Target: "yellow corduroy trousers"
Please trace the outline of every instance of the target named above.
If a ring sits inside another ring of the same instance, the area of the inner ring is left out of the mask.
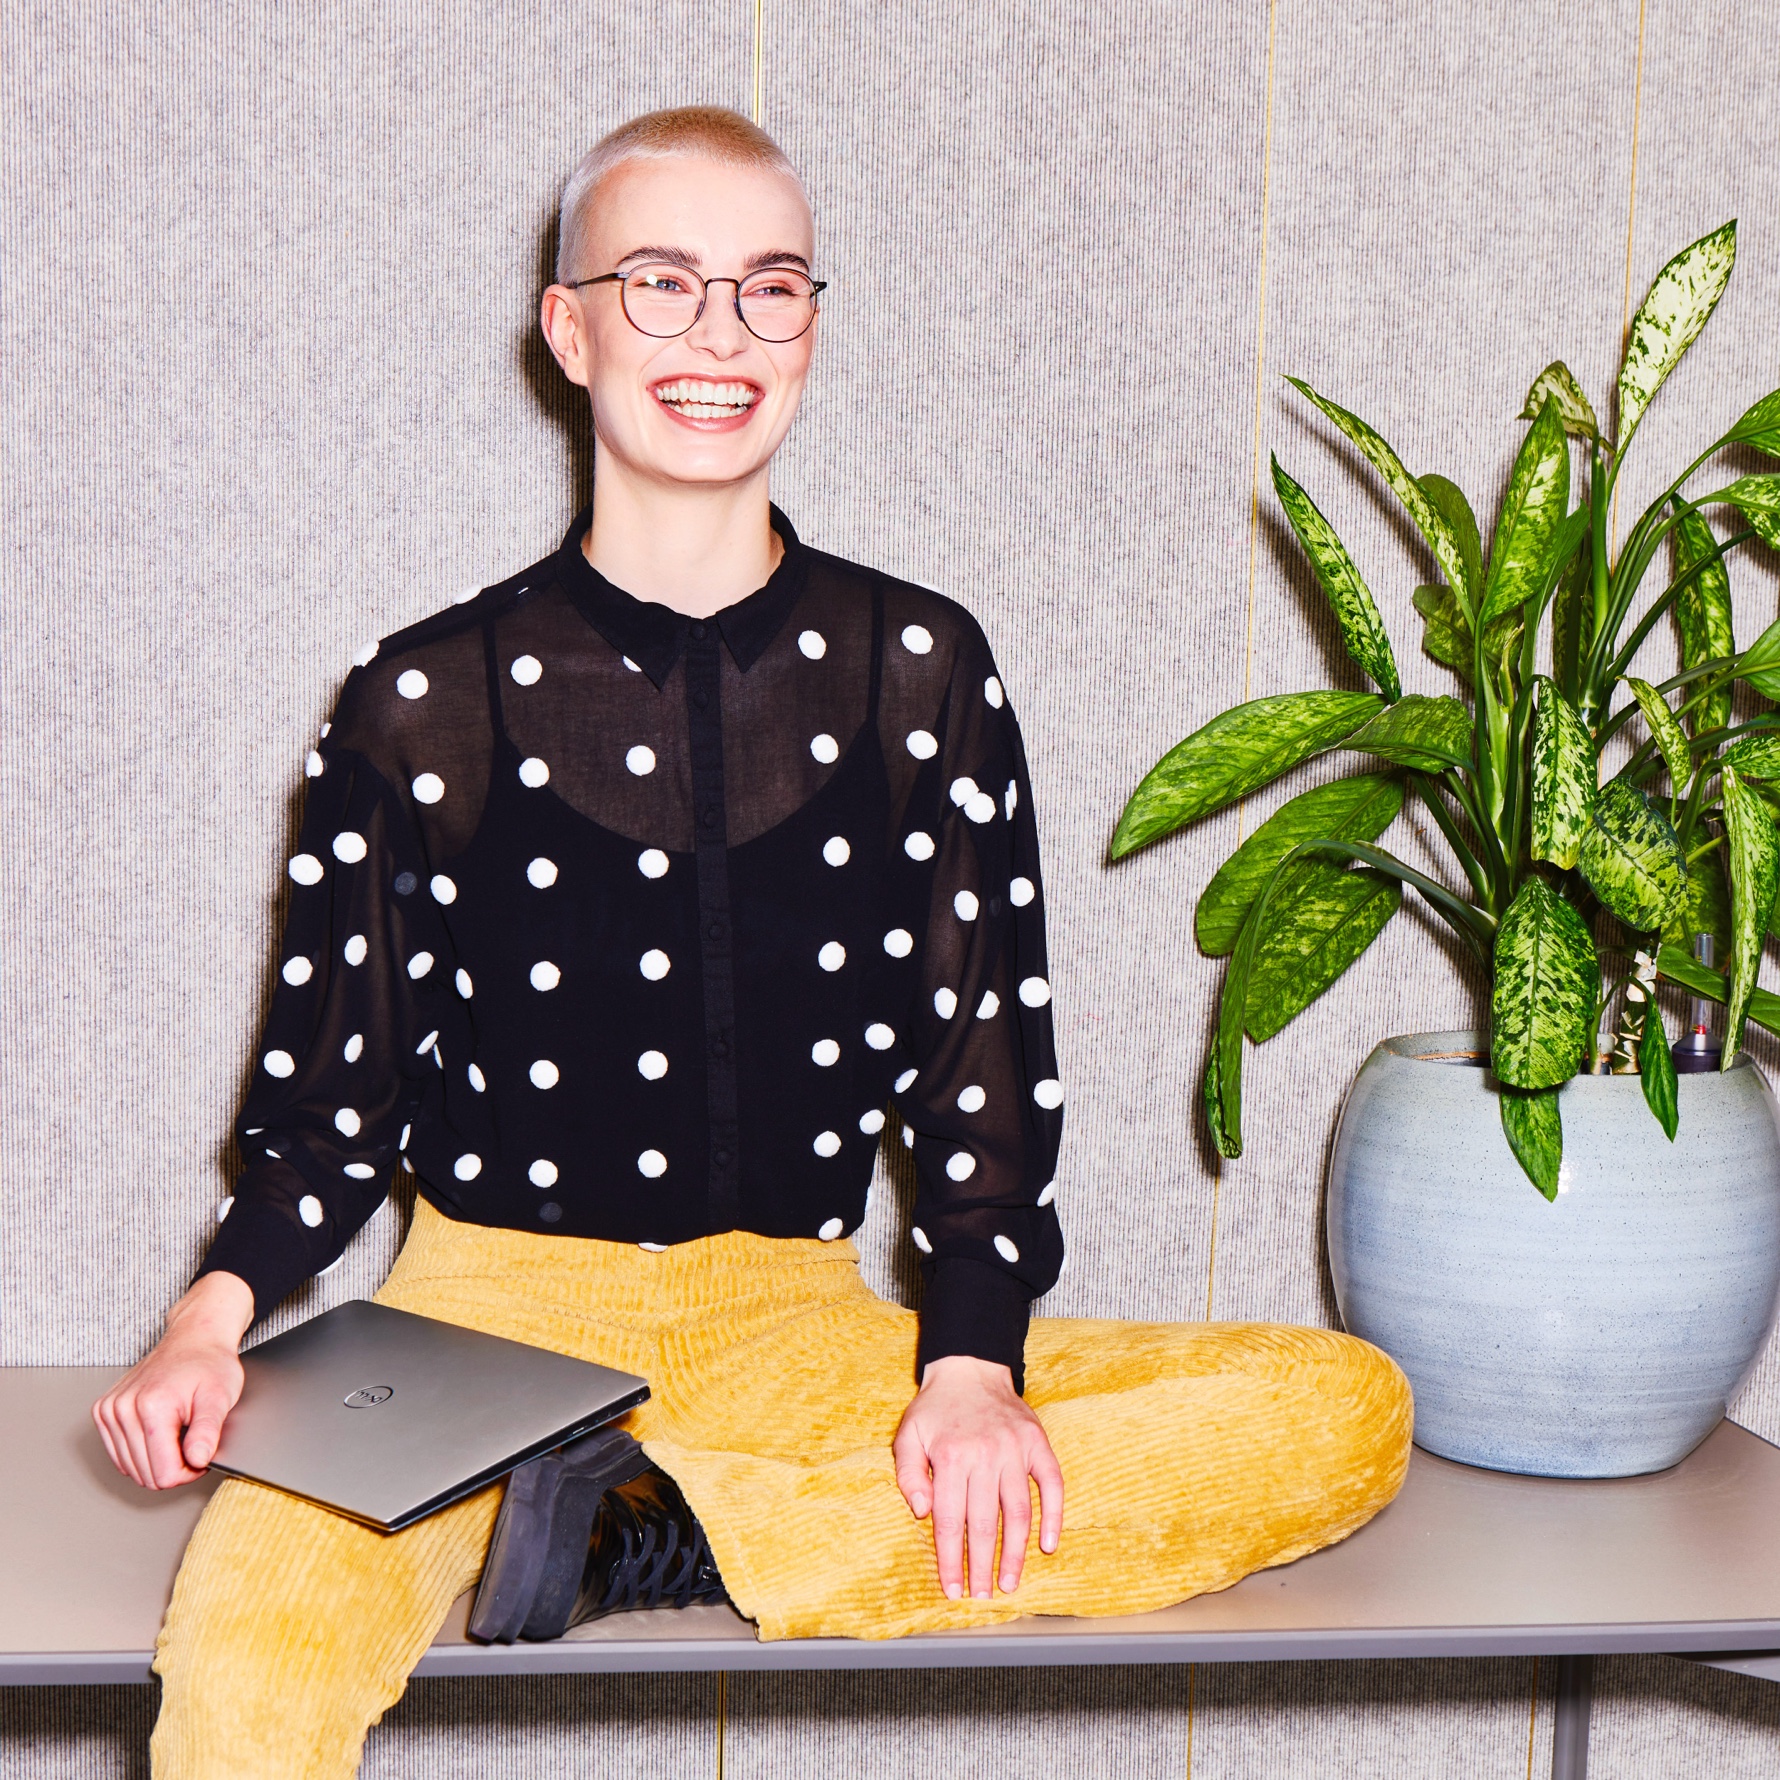
[[[729,1234],[649,1253],[632,1246],[459,1225],[424,1203],[379,1302],[643,1374],[654,1394],[626,1423],[701,1517],[730,1596],[766,1637],[881,1637],[1003,1621],[1021,1614],[1135,1614],[1212,1590],[1345,1537],[1392,1499],[1406,1471],[1411,1428],[1410,1389],[1394,1363],[1364,1342],[1325,1330],[1258,1324],[1147,1324],[1065,1318],[1035,1320],[1027,1343],[1027,1401],[1042,1421],[1066,1479],[1066,1530],[1054,1556],[1032,1547],[1017,1595],[951,1603],[939,1591],[929,1526],[912,1518],[895,1484],[890,1442],[913,1389],[916,1318],[865,1287],[853,1245]],[[191,1538],[158,1645],[164,1699],[151,1750],[156,1780],[326,1780],[355,1773],[368,1727],[395,1701],[456,1597],[478,1581],[500,1497],[495,1487],[387,1536],[272,1490],[232,1480],[220,1487]]]

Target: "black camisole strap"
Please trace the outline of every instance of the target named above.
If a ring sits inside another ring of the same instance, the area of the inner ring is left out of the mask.
[[[492,622],[485,622],[483,626],[485,669],[491,731],[497,743],[507,741],[500,685],[494,626]]]
[[[872,598],[872,625],[870,671],[866,728],[875,729],[878,725],[884,639],[884,600],[882,587],[874,584]]]

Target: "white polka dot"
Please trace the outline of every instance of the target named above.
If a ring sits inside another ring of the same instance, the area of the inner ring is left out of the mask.
[[[639,967],[641,973],[648,981],[661,981],[671,970],[671,962],[667,954],[659,949],[651,949],[641,956]]]
[[[281,1049],[274,1049],[266,1054],[263,1060],[265,1071],[276,1078],[283,1079],[290,1077],[295,1071],[295,1061],[290,1053]]]
[[[653,772],[656,766],[656,757],[654,751],[645,745],[638,744],[631,747],[625,755],[625,765],[632,774],[638,776],[645,776]]]
[[[534,655],[527,653],[517,657],[512,663],[509,671],[514,682],[521,686],[528,687],[536,684],[542,676],[542,665]]]
[[[363,861],[368,851],[367,843],[362,835],[354,831],[344,831],[335,835],[332,844],[332,850],[336,858],[344,863],[353,864]]]
[[[365,1046],[363,1033],[354,1033],[349,1037],[343,1049],[344,1060],[349,1063],[356,1062],[363,1054]]]
[[[219,1203],[216,1210],[216,1221],[219,1225],[225,1221],[233,1207],[234,1200],[232,1194],[222,1199]]]
[[[1023,876],[1017,876],[1011,882],[1009,892],[1010,900],[1015,907],[1025,907],[1035,899],[1036,888],[1032,880]]]
[[[440,1035],[438,1029],[433,1029],[417,1044],[415,1055],[422,1056],[435,1047]]]
[[[353,659],[355,666],[362,668],[368,666],[371,661],[375,659],[379,651],[380,645],[379,641],[371,641],[354,654]]]
[[[430,881],[429,888],[434,900],[443,905],[449,905],[455,902],[458,892],[455,882],[448,876],[442,873],[433,875]]]
[[[830,1130],[825,1130],[817,1135],[813,1142],[813,1150],[819,1157],[830,1158],[839,1153],[842,1146],[838,1134]]]
[[[305,1195],[299,1200],[298,1207],[299,1217],[305,1226],[316,1229],[323,1223],[325,1215],[323,1207],[319,1199],[313,1195]]]
[[[1063,1093],[1060,1082],[1054,1078],[1046,1078],[1039,1081],[1033,1088],[1033,1099],[1039,1106],[1048,1110],[1053,1110],[1061,1106],[1063,1101]]]
[[[1009,780],[1004,797],[1004,805],[1006,817],[1011,821],[1018,804],[1018,787],[1015,781]]]
[[[554,1088],[560,1080],[560,1070],[553,1061],[546,1059],[538,1059],[529,1067],[528,1076],[533,1085],[541,1090],[548,1090]]]
[[[654,848],[643,850],[638,859],[638,869],[646,878],[658,879],[664,876],[669,868],[669,857],[664,851]]]
[[[1029,1008],[1040,1008],[1047,1004],[1051,998],[1051,990],[1047,981],[1042,977],[1032,976],[1021,981],[1018,988],[1019,1000]]]
[[[995,800],[986,793],[978,792],[966,801],[963,807],[965,814],[970,821],[977,824],[984,824],[992,820],[996,813]]]
[[[910,755],[919,760],[925,761],[934,757],[938,750],[937,740],[931,733],[923,729],[915,729],[907,735],[905,744]]]
[[[638,663],[627,655],[621,657],[623,667],[629,672],[638,673],[642,671]]]
[[[833,1217],[823,1223],[818,1232],[819,1239],[826,1242],[836,1240],[844,1234],[844,1221],[838,1217]]]
[[[955,806],[962,807],[967,800],[978,792],[979,788],[975,780],[967,775],[962,775],[954,779],[949,789],[949,796]]]
[[[335,1127],[346,1137],[357,1137],[361,1129],[361,1117],[353,1108],[341,1108],[336,1113],[334,1120]]]
[[[533,1161],[528,1168],[528,1180],[537,1188],[548,1188],[554,1186],[559,1178],[559,1170],[556,1164],[550,1160],[541,1158]]]
[[[850,858],[850,845],[844,837],[838,835],[830,838],[823,846],[822,857],[832,867],[844,866]]]
[[[321,739],[327,739],[331,731],[331,722],[324,722],[320,728],[319,734]]]
[[[821,969],[831,973],[840,970],[845,963],[846,955],[845,948],[837,941],[830,940],[823,945],[818,952],[817,961]]]
[[[529,757],[520,764],[518,775],[522,783],[529,788],[540,788],[548,782],[550,775],[550,770],[546,762],[538,757]]]
[[[859,1121],[859,1128],[864,1135],[877,1135],[882,1131],[886,1122],[885,1115],[881,1109],[874,1109],[862,1115]]]
[[[545,857],[540,856],[531,860],[526,869],[526,875],[530,885],[541,889],[551,887],[558,880],[558,868],[554,862]]]
[[[998,1234],[994,1239],[994,1247],[1002,1259],[1010,1263],[1018,1262],[1020,1255],[1018,1248],[1007,1236]]]
[[[901,1139],[905,1148],[912,1149],[915,1135],[913,1128],[905,1123],[901,1130]]]
[[[474,1179],[480,1174],[482,1167],[482,1159],[474,1153],[466,1153],[459,1156],[453,1165],[454,1176],[461,1181],[468,1181]]]
[[[325,762],[319,751],[313,749],[308,752],[305,762],[305,772],[307,776],[312,778],[322,776],[325,769]]]
[[[288,868],[289,876],[300,885],[311,886],[321,881],[325,871],[321,861],[312,854],[303,853],[291,858]]]
[[[986,990],[976,1009],[976,1017],[980,1019],[991,1019],[998,1013],[1000,1005],[999,996],[992,990]]]
[[[840,1055],[839,1043],[831,1039],[821,1039],[813,1045],[811,1052],[812,1061],[819,1067],[831,1067],[838,1062]]]
[[[376,1171],[374,1167],[361,1163],[352,1163],[344,1166],[343,1173],[349,1177],[358,1180],[369,1180],[375,1178]]]
[[[890,956],[896,958],[906,958],[911,954],[913,947],[913,936],[907,929],[897,928],[885,934],[883,941],[883,949]]]
[[[921,1227],[914,1225],[911,1229],[911,1238],[914,1244],[923,1255],[930,1255],[934,1252],[930,1241]]]
[[[917,655],[926,655],[932,650],[934,640],[930,631],[920,625],[910,624],[901,631],[900,640],[907,650]]]
[[[468,1066],[466,1073],[468,1080],[473,1090],[479,1094],[485,1092],[487,1084],[485,1075],[478,1065],[473,1063]]]
[[[409,958],[406,968],[411,980],[418,980],[428,974],[433,967],[435,960],[431,953],[423,950]]]
[[[912,859],[918,862],[926,862],[934,857],[935,845],[932,837],[924,831],[914,831],[905,839],[904,846],[905,853]]]
[[[989,676],[984,682],[984,695],[991,707],[998,709],[1002,707],[1004,700],[1004,690],[997,676]]]
[[[343,947],[343,956],[346,964],[355,967],[362,965],[368,955],[368,941],[363,933],[350,936]]]
[[[412,794],[419,803],[430,806],[436,804],[442,799],[445,788],[443,780],[435,773],[427,772],[419,775],[412,781],[411,788]]]
[[[460,967],[456,972],[454,980],[456,989],[462,999],[469,1000],[474,996],[473,981],[468,971]]]
[[[666,1055],[658,1050],[648,1050],[641,1054],[637,1061],[637,1069],[644,1079],[653,1081],[662,1079],[668,1071],[669,1065]]]
[[[981,1110],[986,1103],[986,1092],[980,1085],[972,1084],[965,1087],[958,1095],[956,1103],[960,1110],[967,1113],[975,1113]]]
[[[810,744],[810,752],[817,762],[823,764],[833,764],[839,757],[838,744],[832,734],[820,733],[813,738]]]
[[[958,1001],[956,993],[948,987],[943,987],[934,994],[933,1003],[936,1011],[942,1019],[951,1019],[957,1011]]]
[[[474,601],[479,595],[481,591],[480,586],[472,584],[453,597],[452,604],[457,605],[463,605]]]
[[[820,660],[826,655],[827,643],[822,634],[813,629],[805,629],[798,636],[798,647],[805,657],[811,660]]]
[[[1056,1196],[1056,1183],[1053,1179],[1039,1194],[1036,1202],[1038,1206],[1043,1207],[1049,1206],[1054,1200]]]
[[[417,700],[424,696],[429,691],[429,682],[425,673],[418,669],[410,668],[399,675],[395,681],[396,690],[404,699]]]
[[[412,1129],[411,1124],[405,1124],[399,1137],[398,1149],[403,1151],[407,1149]]]
[[[638,1247],[645,1252],[653,1254],[658,1254],[666,1252],[666,1245],[644,1241],[638,1243]]]
[[[282,976],[287,983],[297,987],[309,981],[313,973],[313,965],[307,957],[295,957],[288,960],[283,967]]]
[[[864,1037],[868,1047],[876,1051],[886,1051],[894,1045],[896,1038],[894,1030],[883,1022],[875,1022],[867,1026]]]
[[[529,980],[533,988],[544,992],[552,990],[561,982],[561,970],[552,962],[545,959],[534,964],[529,974]]]
[[[641,1153],[637,1161],[638,1170],[647,1178],[654,1179],[663,1175],[667,1168],[667,1159],[663,1153],[654,1149],[648,1149]]]
[[[904,1093],[912,1086],[919,1072],[914,1068],[910,1068],[901,1073],[894,1082],[894,1091],[898,1094]]]
[[[974,1174],[977,1165],[975,1157],[968,1152],[960,1150],[953,1153],[946,1163],[946,1172],[952,1180],[962,1182]]]
[[[977,896],[969,890],[961,890],[954,897],[953,902],[954,910],[959,919],[968,922],[976,920],[979,912],[979,902]]]

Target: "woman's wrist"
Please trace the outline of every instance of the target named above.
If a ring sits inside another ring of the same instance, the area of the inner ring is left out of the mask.
[[[172,1338],[236,1350],[254,1316],[254,1300],[251,1288],[237,1275],[221,1270],[205,1274],[196,1280],[169,1312],[164,1339]]]

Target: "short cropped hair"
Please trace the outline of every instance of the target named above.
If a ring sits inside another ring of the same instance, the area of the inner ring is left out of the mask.
[[[584,156],[567,179],[560,202],[556,278],[565,283],[574,271],[598,189],[609,174],[626,162],[698,156],[734,165],[759,167],[785,174],[801,185],[801,178],[787,156],[767,133],[736,111],[716,106],[687,106],[650,112],[625,123],[606,135]]]

